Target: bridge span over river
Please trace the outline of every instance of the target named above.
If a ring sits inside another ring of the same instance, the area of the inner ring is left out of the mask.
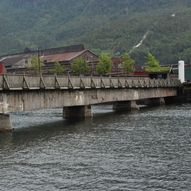
[[[7,130],[11,130],[12,128],[9,118],[9,113],[16,112],[31,111],[40,109],[57,108],[63,107],[64,115],[65,119],[71,119],[87,117],[91,117],[91,106],[93,105],[109,103],[114,105],[114,110],[122,110],[126,109],[129,110],[133,107],[136,107],[136,102],[140,100],[149,100],[149,103],[160,103],[177,96],[177,90],[180,85],[180,81],[176,79],[151,79],[147,78],[113,77],[80,77],[58,76],[40,76],[18,75],[13,75],[8,74],[4,75],[0,75],[0,131]]]

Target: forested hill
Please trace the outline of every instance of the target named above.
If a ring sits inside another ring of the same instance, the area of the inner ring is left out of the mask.
[[[0,0],[0,55],[22,51],[27,47],[31,49],[44,48],[48,48],[68,45],[82,43],[97,53],[103,51],[107,51],[115,55],[119,55],[125,52],[129,52],[136,59],[138,64],[143,63],[145,56],[149,50],[158,57],[163,64],[173,64],[179,59],[183,59],[190,63],[191,57],[191,0],[53,0]]]

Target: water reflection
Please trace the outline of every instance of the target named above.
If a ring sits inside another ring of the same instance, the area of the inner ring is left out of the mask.
[[[104,190],[190,190],[191,184],[191,128],[190,124],[191,116],[191,105],[183,105],[181,106],[173,106],[149,109],[131,113],[111,113],[108,108],[109,113],[97,113],[94,118],[85,121],[81,121],[70,123],[60,119],[56,122],[46,124],[42,124],[31,127],[17,128],[13,133],[5,134],[0,134],[0,190]],[[47,118],[47,114],[40,116]],[[33,120],[37,120],[34,116]]]

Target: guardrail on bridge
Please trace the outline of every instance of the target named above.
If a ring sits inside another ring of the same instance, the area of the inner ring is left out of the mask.
[[[4,75],[0,75],[0,90],[23,90],[52,89],[65,89],[69,89],[73,90],[78,89],[101,89],[110,88],[108,89],[115,88],[156,88],[179,87],[181,84],[179,80],[177,79],[151,79],[142,77],[142,78],[117,77],[102,77],[86,76],[82,77],[66,76],[39,76],[19,75],[8,74]]]

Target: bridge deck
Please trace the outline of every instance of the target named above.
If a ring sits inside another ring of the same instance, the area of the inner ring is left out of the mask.
[[[0,75],[0,91],[7,90],[11,91],[26,90],[34,90],[43,89],[52,90],[56,89],[65,90],[71,89],[75,90],[82,89],[104,89],[125,88],[129,89],[133,88],[152,88],[163,87],[161,88],[170,87],[177,87],[181,85],[179,80],[175,79],[152,79],[146,78],[140,77],[142,78],[119,77],[83,77],[51,76],[39,76],[19,75],[15,75],[7,74],[5,75]]]

